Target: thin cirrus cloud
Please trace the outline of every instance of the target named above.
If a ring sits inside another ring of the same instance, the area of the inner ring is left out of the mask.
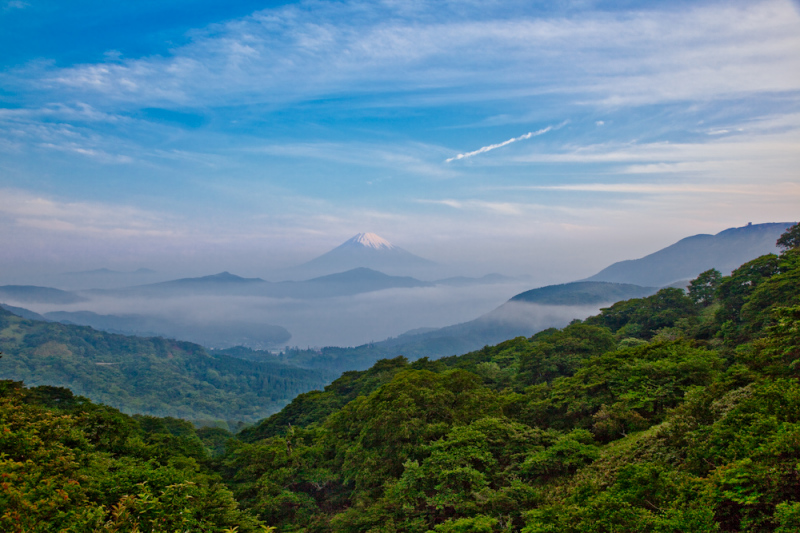
[[[173,237],[178,235],[171,217],[143,210],[135,207],[94,202],[66,202],[15,189],[0,189],[0,217],[14,226],[40,229],[55,232],[77,233],[87,235],[103,235],[107,237],[123,236],[130,237]]]
[[[515,202],[498,201],[468,200],[443,199],[439,200],[422,199],[417,199],[416,202],[422,204],[440,205],[455,209],[461,210],[482,211],[490,214],[509,215],[515,216],[524,214],[525,212],[540,206]]]

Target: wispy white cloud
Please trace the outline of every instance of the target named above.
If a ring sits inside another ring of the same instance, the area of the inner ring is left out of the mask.
[[[581,231],[590,235],[657,232],[683,237],[701,224],[721,229],[744,215],[754,221],[797,211],[800,129],[800,15],[791,3],[781,0],[682,3],[679,9],[664,3],[634,11],[586,9],[541,13],[530,2],[302,0],[192,32],[188,43],[145,58],[110,54],[100,62],[69,65],[43,61],[0,73],[0,83],[19,109],[0,109],[0,187],[27,183],[44,191],[74,179],[74,197],[107,198],[106,202],[55,200],[44,194],[0,191],[0,217],[11,226],[49,235],[51,244],[64,235],[111,236],[176,234],[188,250],[207,245],[266,250],[259,259],[274,261],[273,243],[288,254],[307,242],[331,244],[331,238],[369,230],[410,241],[431,239],[431,254],[449,255],[441,242],[463,242],[463,258],[481,256],[508,237],[510,261],[536,260],[533,236]],[[194,129],[151,121],[138,111],[148,107],[208,110],[209,121]],[[465,123],[482,139],[479,129],[492,127],[492,138],[509,140],[456,155],[449,132]],[[568,142],[563,130],[526,144],[540,125],[554,124],[564,116],[574,117]],[[190,222],[115,202],[121,197],[146,205],[163,205],[196,218]],[[112,178],[114,192],[100,192],[94,184]],[[472,165],[441,164],[446,160],[469,159]],[[598,194],[550,194],[541,202],[547,190]],[[393,187],[382,187],[385,177],[394,178]],[[487,182],[508,188],[481,189]],[[418,176],[459,180],[415,180]],[[643,106],[627,115],[627,106]],[[516,256],[529,248],[527,259]]]
[[[87,104],[79,102],[71,105],[61,104],[51,104],[31,109],[0,109],[0,151],[21,152],[25,149],[29,152],[54,151],[91,159],[99,163],[110,164],[126,164],[134,161],[133,157],[123,152],[130,148],[130,140],[122,141],[117,134],[102,134],[95,128],[110,126],[130,125],[131,120],[122,116],[100,111]]]
[[[556,185],[539,185],[506,187],[505,190],[528,191],[551,191],[590,192],[636,194],[696,194],[764,196],[779,196],[790,195],[800,198],[800,184],[790,183],[782,183],[772,187],[765,187],[757,185],[706,184],[700,185],[689,183],[586,183],[584,184]]]
[[[778,117],[769,117],[729,127],[727,135],[715,135],[682,142],[628,142],[612,141],[596,144],[570,145],[514,155],[503,160],[500,164],[519,163],[545,163],[595,165],[602,164],[606,174],[683,174],[697,178],[752,182],[756,178],[761,185],[797,179],[797,168],[800,163],[800,114],[791,114]]]
[[[14,226],[39,229],[48,232],[80,234],[85,236],[124,237],[175,237],[178,233],[172,217],[129,206],[103,203],[65,201],[46,197],[17,189],[1,189],[0,194],[0,216]]]
[[[30,4],[26,2],[19,0],[10,0],[4,3],[4,10],[20,9],[24,9],[30,6]]]
[[[7,108],[0,108],[0,120],[16,120],[21,121],[44,120],[87,122],[102,122],[115,124],[130,120],[123,116],[101,111],[84,102],[75,102],[70,104],[62,103],[49,103],[40,107],[11,109]]]
[[[91,158],[99,162],[106,163],[128,164],[133,162],[133,158],[125,155],[111,154],[103,150],[94,148],[86,148],[77,143],[63,143],[59,144],[49,143],[43,143],[39,145],[43,148],[55,150],[63,152],[72,153]]]
[[[544,134],[552,130],[554,126],[548,126],[534,132],[529,132],[523,135],[507,140],[503,142],[482,147],[476,150],[456,155],[445,160],[446,164],[455,160],[459,160],[469,158],[479,154],[485,153],[508,145],[512,143],[527,139]]]
[[[490,201],[470,199],[465,200],[445,199],[434,200],[428,199],[419,199],[415,202],[423,204],[440,205],[460,210],[472,210],[481,211],[491,214],[510,215],[515,216],[524,214],[525,212],[543,206],[516,202],[498,201]]]
[[[800,91],[800,17],[788,1],[766,0],[761,2],[699,5],[691,9],[609,13],[587,11],[563,17],[520,12],[511,20],[501,7],[443,7],[435,2],[419,2],[414,10],[402,10],[395,4],[352,1],[326,4],[307,2],[264,11],[198,32],[192,42],[165,55],[61,68],[40,64],[5,76],[5,81],[49,91],[73,91],[77,94],[92,94],[110,102],[130,102],[138,105],[211,103],[281,103],[349,92],[379,94],[384,93],[445,91],[445,99],[516,98],[538,94],[573,94],[575,100],[617,105],[715,98],[764,92]]]

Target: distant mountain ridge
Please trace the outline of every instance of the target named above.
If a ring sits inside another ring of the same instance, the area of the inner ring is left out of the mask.
[[[86,298],[71,292],[53,288],[36,286],[22,285],[6,285],[0,287],[0,299],[23,303],[71,304],[86,301]]]
[[[93,270],[66,272],[61,275],[75,276],[92,275],[98,274],[119,275],[142,274],[157,274],[157,271],[147,268],[140,268],[133,271],[119,271],[110,269],[106,267],[103,267]]]
[[[238,276],[226,271],[217,274],[190,278],[185,278],[138,286],[139,287],[158,287],[177,286],[196,285],[219,284],[225,284],[234,283],[238,284],[253,283],[268,283],[260,278],[246,278]]]
[[[509,302],[518,302],[535,303],[543,305],[584,305],[601,304],[634,298],[649,296],[657,292],[658,287],[646,287],[630,284],[603,282],[595,282],[583,281],[542,287],[521,293],[511,298]]]
[[[91,270],[67,272],[54,276],[52,283],[60,287],[74,290],[95,288],[100,289],[110,289],[146,283],[151,283],[165,280],[169,275],[146,268],[141,268],[131,271],[119,271],[104,267]]]
[[[244,295],[277,298],[295,298],[306,299],[350,296],[362,293],[397,288],[429,287],[434,284],[406,276],[393,276],[368,268],[361,267],[301,281],[270,282],[259,278],[244,278],[227,272],[195,278],[186,278],[151,284],[135,286],[122,289],[88,291],[93,293],[120,296],[170,297],[183,294]]]
[[[25,308],[18,307],[0,303],[0,308],[10,312],[22,318],[30,320],[36,320],[46,322],[52,321],[51,320],[38,313],[32,311]]]
[[[727,229],[715,235],[701,234],[685,238],[667,247],[639,259],[621,261],[613,264],[594,275],[581,281],[601,281],[619,283],[629,283],[644,286],[666,286],[678,281],[692,279],[702,272],[714,268],[726,275],[742,264],[756,257],[777,251],[775,242],[785,230],[794,224],[794,222],[749,224],[747,226]]]

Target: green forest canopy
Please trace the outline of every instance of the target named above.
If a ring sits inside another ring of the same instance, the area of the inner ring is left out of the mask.
[[[381,361],[368,371],[347,373],[323,390],[302,394],[280,412],[234,438],[220,429],[198,431],[173,419],[133,418],[72,396],[61,389],[24,389],[10,382],[2,387],[2,473],[15,481],[2,494],[3,526],[13,531],[50,531],[44,523],[80,531],[83,523],[108,531],[232,531],[251,531],[268,524],[282,532],[627,532],[740,531],[789,533],[800,529],[800,250],[791,247],[781,254],[759,257],[724,277],[708,272],[689,292],[667,288],[649,297],[619,302],[588,319],[456,357],[410,362],[403,357]]]

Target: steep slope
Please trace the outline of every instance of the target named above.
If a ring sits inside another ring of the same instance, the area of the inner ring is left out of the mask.
[[[780,223],[750,224],[743,227],[727,229],[715,235],[700,234],[683,239],[668,247],[639,259],[622,261],[611,265],[583,281],[602,281],[661,287],[682,280],[692,279],[702,272],[714,268],[726,275],[743,263],[764,254],[776,252],[776,240],[794,222]]]

